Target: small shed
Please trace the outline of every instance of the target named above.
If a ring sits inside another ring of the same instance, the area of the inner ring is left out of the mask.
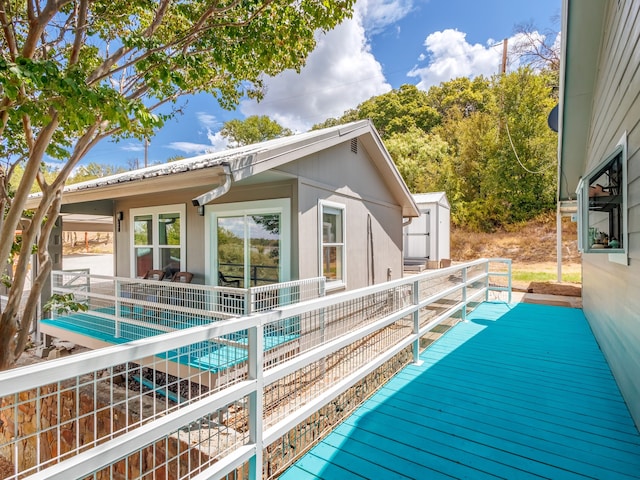
[[[450,257],[450,205],[444,192],[431,192],[433,193],[414,194],[413,198],[419,209],[420,215],[403,228],[403,249],[405,271],[416,270],[420,271],[426,268],[438,268],[441,264],[449,261]]]

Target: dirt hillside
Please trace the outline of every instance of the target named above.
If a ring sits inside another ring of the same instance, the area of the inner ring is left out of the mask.
[[[485,257],[490,258],[501,257],[513,259],[514,264],[534,264],[551,262],[555,264],[556,260],[556,219],[555,214],[548,214],[530,222],[493,233],[484,233],[470,232],[460,229],[452,229],[451,236],[451,257],[457,261],[465,261]],[[565,217],[563,221],[563,263],[571,264],[580,262],[580,253],[577,248],[577,232],[576,223]]]
[[[481,258],[508,258],[512,260],[513,269],[535,273],[547,273],[551,278],[557,273],[556,246],[556,221],[555,212],[540,217],[533,221],[491,233],[479,233],[453,228],[451,232],[451,256],[454,261],[465,261]],[[575,222],[571,222],[570,218],[564,218],[562,225],[562,274],[571,273],[579,274],[580,268],[581,255],[577,248],[577,227]],[[523,281],[513,280],[514,288],[538,293],[580,296],[580,284],[560,284],[551,281],[543,282]]]

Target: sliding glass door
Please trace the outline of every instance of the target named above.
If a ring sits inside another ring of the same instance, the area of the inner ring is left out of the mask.
[[[251,202],[221,206],[214,206],[211,218],[212,234],[212,264],[218,285],[245,288],[285,281],[289,276],[285,259],[288,259],[288,209],[272,202],[282,203],[282,201],[269,201],[265,202]],[[272,208],[267,207],[264,203],[273,204]],[[262,208],[256,208],[259,204]]]

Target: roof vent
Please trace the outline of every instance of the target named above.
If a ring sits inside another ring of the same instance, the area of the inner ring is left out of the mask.
[[[357,138],[353,138],[352,140],[351,138],[350,150],[351,148],[352,153],[357,154],[358,152],[358,142]]]

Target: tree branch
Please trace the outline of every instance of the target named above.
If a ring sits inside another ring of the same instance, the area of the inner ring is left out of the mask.
[[[62,198],[61,188],[53,193],[53,198],[47,212],[47,219],[42,228],[38,237],[38,263],[40,268],[34,282],[38,285],[49,278],[52,265],[50,256],[47,248],[52,231],[55,226]],[[29,295],[28,301],[25,307],[18,332],[14,354],[17,358],[22,352],[27,342],[30,331],[30,326],[37,312],[37,308],[42,287],[37,288],[32,288]],[[31,242],[28,246],[23,245],[23,248],[30,248]],[[26,264],[23,269],[26,273]],[[23,257],[22,251],[20,257]]]
[[[77,15],[76,28],[72,51],[70,57],[69,64],[74,65],[78,62],[81,49],[84,42],[84,34],[86,30],[87,18],[89,2],[88,0],[81,0],[79,6],[79,11]]]
[[[37,17],[30,18],[29,23],[29,29],[24,42],[21,55],[26,58],[33,58],[34,53],[38,44],[39,39],[49,23],[55,15],[59,13],[60,9],[71,2],[73,0],[50,0]],[[28,5],[32,5],[30,1]]]
[[[26,201],[38,172],[40,168],[40,164],[46,149],[50,142],[53,135],[58,127],[59,123],[57,112],[51,111],[51,120],[39,133],[26,165],[22,178],[14,196],[11,208],[6,212],[4,228],[0,231],[0,264],[4,264],[9,257],[13,240],[13,235],[22,216],[22,207]]]
[[[3,0],[0,9],[0,22],[2,22],[2,27],[7,45],[8,52],[11,60],[14,62],[18,54],[18,49],[15,37],[14,27],[13,23],[9,20],[8,15],[11,15],[11,11],[7,12],[10,5],[6,0]]]

